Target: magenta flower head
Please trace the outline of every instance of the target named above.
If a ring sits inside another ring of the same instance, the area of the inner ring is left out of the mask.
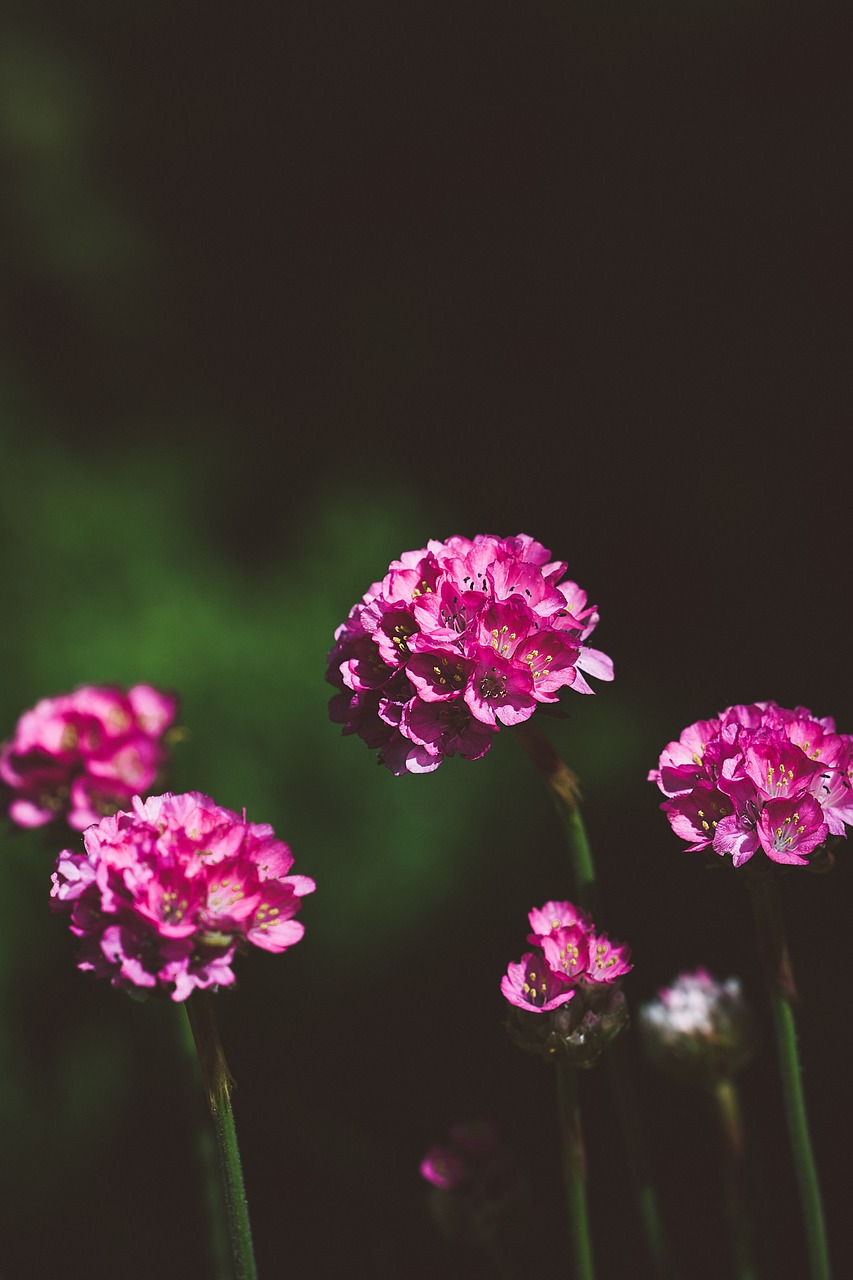
[[[687,842],[688,851],[707,850],[730,859],[737,869],[758,855],[755,867],[827,865],[818,855],[828,836],[844,836],[853,819],[853,736],[838,733],[830,717],[817,718],[804,708],[785,710],[771,701],[730,707],[714,719],[694,723],[664,749],[657,768],[648,774],[667,798],[661,806],[676,834]]]
[[[756,1023],[752,1007],[745,997],[739,979],[732,977],[723,982],[716,981],[706,969],[679,974],[672,986],[659,991],[656,999],[641,1006],[638,1015],[638,1025],[644,1053],[650,1065],[670,1078],[685,1084],[709,1087],[740,1072],[753,1059],[758,1040]]]
[[[199,792],[141,798],[134,795],[131,809],[104,818],[84,832],[84,855],[66,849],[58,855],[51,893],[53,910],[69,914],[71,931],[81,940],[77,966],[134,994],[157,993],[182,1002],[197,988],[232,985],[235,979],[231,964],[236,953],[252,945],[273,953],[283,952],[301,938],[305,928],[295,918],[303,896],[316,888],[311,878],[287,874],[293,863],[292,853],[267,824],[252,823]]]
[[[38,827],[60,818],[79,831],[129,803],[134,794],[146,794],[161,782],[167,755],[166,735],[175,720],[177,697],[141,683],[124,692],[116,687],[83,686],[68,694],[42,700],[20,717],[13,738],[0,747],[0,785],[4,794],[4,807],[12,821],[22,827]]]
[[[420,1164],[420,1172],[431,1188],[430,1208],[438,1227],[448,1239],[481,1247],[494,1257],[495,1247],[503,1247],[536,1229],[537,1223],[531,1186],[518,1160],[494,1122],[478,1120],[452,1126],[447,1141],[431,1147]]]
[[[568,902],[551,902],[528,913],[531,930],[527,940],[533,946],[518,963],[511,963],[501,983],[501,991],[510,1006],[506,1029],[520,1047],[549,1059],[561,1057],[577,1065],[592,1066],[606,1045],[628,1025],[627,1006],[620,982],[631,969],[629,946],[611,942],[606,935],[597,931],[588,914]]]
[[[381,582],[374,583],[335,633],[335,644],[329,653],[326,679],[339,691],[330,702],[330,716],[348,734],[355,733],[379,753],[379,761],[396,774],[433,772],[448,755],[478,760],[489,750],[495,732],[529,719],[538,706],[556,703],[564,687],[592,694],[587,676],[611,681],[614,672],[610,658],[585,643],[598,622],[598,614],[576,583],[564,578],[566,563],[552,560],[548,551],[526,534],[508,538],[482,535],[434,541],[393,561]]]

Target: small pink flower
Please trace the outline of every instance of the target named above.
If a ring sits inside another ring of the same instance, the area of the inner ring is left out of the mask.
[[[620,983],[631,968],[629,946],[611,942],[605,934],[597,932],[589,914],[566,901],[550,901],[530,911],[528,918],[533,932],[527,936],[535,949],[525,954],[520,962],[511,964],[501,983],[501,991],[511,1007],[506,1027],[514,1040],[523,1048],[547,1057],[563,1056],[576,1063],[592,1064],[607,1043],[627,1025],[627,1011]]]
[[[235,981],[231,963],[236,952],[252,946],[281,954],[301,938],[305,929],[295,918],[304,895],[315,890],[314,881],[303,875],[289,875],[293,855],[268,824],[254,824],[198,792],[133,798],[131,811],[120,811],[89,827],[84,834],[85,854],[61,851],[52,878],[52,908],[69,916],[70,929],[80,940],[78,967],[108,979],[118,988],[144,988],[184,1001],[196,987],[231,985]]]
[[[546,956],[529,952],[524,955],[520,962],[510,964],[501,982],[501,990],[505,998],[513,1005],[538,1015],[555,1009],[566,1003],[574,997],[575,991],[551,967]]]
[[[716,718],[691,725],[662,751],[658,766],[648,774],[667,798],[661,806],[677,836],[688,841],[690,852],[708,848],[721,857],[730,857],[735,868],[742,867],[758,853],[776,864],[804,866],[830,835],[843,835],[853,822],[853,736],[837,733],[830,717],[818,719],[803,707],[790,711],[770,702],[731,706]]]
[[[11,820],[20,826],[37,827],[62,818],[75,830],[81,830],[131,801],[132,795],[149,793],[161,779],[167,756],[165,737],[176,716],[177,698],[147,685],[136,685],[124,692],[116,687],[83,686],[69,694],[43,699],[20,717],[13,737],[0,747],[0,783],[5,794],[5,807]]]
[[[564,689],[593,693],[586,676],[611,681],[614,672],[610,658],[585,644],[598,622],[598,615],[576,583],[563,578],[567,565],[550,560],[550,552],[526,534],[511,538],[451,536],[446,542],[433,541],[393,562],[381,582],[374,582],[335,634],[335,645],[329,653],[326,678],[338,691],[330,703],[330,718],[380,752],[378,759],[396,774],[433,771],[449,754],[478,759],[491,747],[490,734],[530,719],[539,704],[555,703]]]
[[[437,1226],[446,1237],[458,1243],[465,1242],[484,1251],[492,1258],[528,1234],[534,1235],[539,1228],[532,1188],[524,1171],[495,1124],[489,1121],[476,1120],[453,1126],[445,1140],[432,1146],[420,1162],[420,1174],[429,1185],[429,1205]]]

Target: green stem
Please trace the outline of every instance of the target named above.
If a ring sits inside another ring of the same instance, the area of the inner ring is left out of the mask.
[[[822,1200],[807,1119],[793,1008],[797,996],[785,933],[780,886],[775,875],[755,876],[747,882],[751,890],[758,943],[772,1011],[787,1125],[806,1228],[810,1280],[830,1280],[831,1272]]]
[[[666,1242],[640,1116],[639,1106],[633,1085],[627,1051],[621,1040],[617,1038],[608,1046],[605,1054],[622,1127],[628,1163],[633,1182],[638,1213],[657,1280],[677,1280],[678,1274]],[[574,902],[594,914],[597,884],[592,854],[580,808],[581,793],[577,779],[548,740],[530,720],[514,727],[515,736],[548,786],[567,840],[572,865]]]
[[[210,1110],[213,1118],[225,1199],[227,1219],[235,1270],[236,1280],[257,1280],[250,1224],[231,1100],[232,1079],[221,1047],[211,995],[206,991],[196,990],[185,1004],[192,1030]]]
[[[574,878],[574,903],[594,914],[596,890],[595,874],[591,851],[580,811],[581,794],[577,778],[560,757],[550,742],[529,720],[514,727],[515,735],[548,787],[568,843]]]
[[[750,1225],[745,1209],[748,1199],[748,1187],[744,1159],[745,1148],[739,1094],[733,1079],[722,1078],[713,1086],[712,1093],[721,1134],[724,1201],[736,1280],[757,1280],[757,1273],[753,1262]]]
[[[563,1170],[569,1217],[574,1280],[594,1280],[594,1272],[586,1190],[586,1163],[580,1116],[578,1068],[568,1063],[558,1062],[556,1067]]]

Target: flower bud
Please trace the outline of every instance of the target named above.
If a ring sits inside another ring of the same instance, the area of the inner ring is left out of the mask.
[[[510,1006],[506,1024],[508,1032],[516,1044],[527,1051],[541,1054],[546,1059],[562,1059],[578,1066],[591,1067],[612,1039],[629,1025],[627,1001],[619,986],[596,986],[583,983],[575,987],[573,1000],[543,1015]]]
[[[637,1020],[644,1053],[650,1065],[672,1079],[693,1086],[710,1087],[722,1079],[732,1077],[745,1067],[753,1057],[757,1044],[757,1031],[753,1011],[743,994],[740,981],[733,977],[718,983],[705,969],[679,974],[672,987],[660,989],[657,999],[641,1006]]]

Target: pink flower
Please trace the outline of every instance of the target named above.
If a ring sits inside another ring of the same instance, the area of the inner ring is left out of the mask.
[[[464,1242],[483,1250],[491,1259],[539,1228],[533,1191],[525,1172],[496,1126],[488,1121],[472,1121],[454,1125],[445,1141],[431,1147],[420,1163],[420,1174],[430,1186],[429,1207],[442,1234],[458,1243]]]
[[[5,793],[5,807],[12,821],[23,827],[38,827],[62,817],[74,830],[81,830],[129,802],[134,794],[147,794],[160,779],[168,755],[164,737],[175,720],[178,699],[149,685],[136,685],[124,692],[116,687],[82,686],[72,693],[42,700],[20,717],[14,736],[0,747],[0,782]]]
[[[503,1146],[500,1134],[494,1124],[482,1121],[454,1125],[451,1129],[448,1142],[434,1145],[427,1153],[420,1165],[420,1172],[426,1181],[443,1190],[455,1190],[477,1177],[480,1172],[490,1166],[495,1159],[503,1154]]]
[[[156,991],[182,1002],[197,987],[226,986],[235,981],[231,963],[236,952],[251,945],[280,954],[302,938],[304,927],[295,918],[303,896],[316,888],[309,877],[287,874],[293,863],[292,853],[267,824],[252,823],[199,792],[132,799],[132,809],[105,817],[84,832],[85,854],[61,851],[52,877],[51,908],[69,915],[71,931],[81,940],[77,967],[109,979],[114,987]]]
[[[395,774],[431,772],[451,755],[475,760],[486,754],[496,731],[529,720],[539,704],[555,703],[564,689],[593,693],[586,676],[608,681],[614,677],[611,659],[585,643],[598,623],[598,613],[577,584],[564,578],[566,564],[551,561],[549,552],[526,534],[509,539],[480,534],[472,540],[457,535],[405,554],[391,564],[382,582],[374,582],[335,633],[335,644],[329,654],[326,678],[338,691],[330,704],[330,717],[348,733],[357,733]]]
[[[677,836],[688,841],[689,852],[710,849],[721,857],[729,856],[735,868],[743,866],[757,854],[778,864],[808,866],[810,856],[832,835],[844,835],[853,821],[853,736],[837,733],[830,717],[816,718],[805,708],[786,710],[771,702],[731,706],[715,719],[694,723],[662,751],[658,767],[648,774],[667,798],[661,806]]]
[[[595,1061],[606,1044],[627,1025],[627,1010],[619,982],[631,970],[629,946],[611,942],[605,934],[598,932],[588,914],[567,901],[551,901],[531,911],[528,917],[532,930],[527,939],[535,949],[526,953],[520,962],[511,964],[501,982],[502,993],[511,1006],[506,1028],[519,1046],[550,1058],[557,1055],[588,1065]]]

